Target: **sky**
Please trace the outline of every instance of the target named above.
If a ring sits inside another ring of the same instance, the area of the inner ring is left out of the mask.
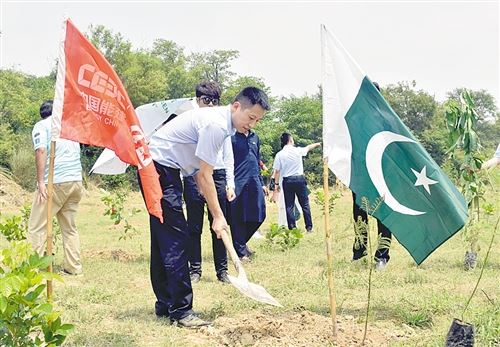
[[[134,48],[150,48],[157,38],[172,40],[184,48],[186,53],[211,51],[216,49],[239,50],[240,56],[232,65],[232,70],[238,74],[263,78],[274,96],[300,96],[317,92],[321,79],[320,25],[325,24],[338,38],[368,76],[383,86],[401,81],[416,81],[416,88],[425,90],[442,102],[446,97],[446,93],[458,87],[466,87],[474,90],[485,89],[500,101],[499,38],[499,1],[388,1],[382,2],[372,1],[260,2],[213,2],[117,1],[111,2],[97,1],[74,2],[64,1],[16,1],[2,0],[0,6],[0,68],[12,68],[38,76],[47,75],[53,67],[57,54],[57,44],[64,15],[68,16],[81,32],[86,32],[90,25],[102,25],[131,41]]]

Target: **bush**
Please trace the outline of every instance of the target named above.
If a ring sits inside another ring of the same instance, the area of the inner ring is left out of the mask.
[[[60,276],[43,271],[52,262],[52,257],[41,257],[32,251],[31,245],[24,241],[15,241],[10,243],[10,247],[0,251],[0,345],[7,346],[60,346],[73,329],[73,324],[62,324],[59,312],[53,310],[53,306],[46,298],[44,294],[45,287],[44,280],[55,279],[61,280]]]
[[[20,144],[15,147],[9,160],[9,166],[13,175],[15,182],[19,184],[22,188],[30,191],[34,191],[36,187],[36,177],[35,154],[31,141],[27,136],[22,136],[24,140],[20,141]]]
[[[296,247],[303,235],[300,229],[296,228],[290,230],[283,226],[279,226],[275,222],[271,226],[271,230],[266,234],[266,238],[270,243],[279,245],[282,251],[283,251]]]

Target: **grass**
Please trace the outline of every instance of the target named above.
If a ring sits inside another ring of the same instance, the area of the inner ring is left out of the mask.
[[[188,346],[186,336],[191,332],[171,326],[166,322],[155,318],[153,306],[155,299],[149,280],[149,231],[148,220],[140,193],[133,193],[128,197],[127,208],[139,207],[143,211],[129,220],[141,232],[131,239],[119,240],[122,225],[114,226],[109,218],[103,215],[105,208],[98,190],[93,189],[83,198],[78,214],[77,224],[80,231],[84,266],[84,277],[67,277],[65,283],[55,283],[55,303],[64,311],[63,320],[75,324],[76,330],[67,340],[66,346]],[[492,189],[486,198],[495,205],[495,215],[482,220],[480,263],[474,271],[464,271],[462,267],[463,254],[467,248],[459,233],[443,245],[420,266],[416,266],[406,251],[394,240],[391,249],[391,259],[385,272],[373,272],[372,305],[369,324],[391,331],[404,331],[409,333],[405,339],[395,337],[388,346],[443,346],[446,335],[453,318],[460,316],[468,296],[474,287],[500,207],[498,191]],[[244,297],[230,285],[221,284],[216,280],[207,224],[203,234],[203,281],[194,285],[194,309],[210,319],[249,312],[273,315],[285,312],[305,310],[328,316],[329,311],[324,234],[320,209],[311,199],[315,230],[301,239],[297,247],[284,251],[262,239],[250,241],[250,246],[257,251],[257,256],[245,269],[251,281],[262,285],[285,307],[281,308],[265,306]],[[354,233],[351,218],[352,206],[350,192],[345,190],[331,215],[331,226],[333,231],[334,279],[336,286],[337,314],[353,316],[362,324],[366,305],[368,266],[364,261],[354,263],[350,261]],[[498,281],[500,270],[500,237],[497,236],[476,297],[472,301],[465,319],[475,325],[477,346],[494,346],[500,344],[500,292]],[[277,219],[277,206],[268,202],[268,218],[260,230],[266,233]],[[62,247],[58,249],[56,269],[62,264]],[[496,188],[500,180],[500,169],[493,173]],[[303,218],[298,225],[303,228]]]

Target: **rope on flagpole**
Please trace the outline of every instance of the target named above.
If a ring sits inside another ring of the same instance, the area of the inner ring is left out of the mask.
[[[333,277],[333,259],[331,243],[332,244],[331,232],[329,222],[329,212],[330,206],[329,187],[328,183],[329,177],[328,160],[325,156],[323,166],[323,179],[324,201],[324,219],[325,237],[325,241],[327,257],[327,262],[328,266],[327,268],[328,274],[329,296],[330,310],[332,321],[332,325],[333,337],[336,342],[337,336],[336,303],[335,293],[335,289]]]
[[[49,163],[48,181],[47,192],[47,225],[46,248],[46,256],[52,256],[53,252],[53,235],[52,212],[53,188],[54,167],[55,157],[55,153],[56,141],[51,141]],[[53,294],[53,286],[52,279],[47,279],[47,299],[51,301]],[[53,273],[53,259],[50,263],[47,271],[50,273]]]

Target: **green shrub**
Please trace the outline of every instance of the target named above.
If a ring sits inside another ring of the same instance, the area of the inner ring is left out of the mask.
[[[126,213],[125,209],[124,204],[129,193],[129,190],[119,190],[113,193],[110,193],[104,190],[103,191],[105,195],[100,200],[105,204],[107,208],[103,215],[108,215],[115,225],[120,224],[123,220],[123,233],[119,238],[120,240],[130,238],[135,235],[139,232],[136,228],[129,223],[127,217],[131,217],[140,212],[141,210],[134,207],[130,212]]]
[[[44,271],[52,261],[52,257],[41,257],[32,251],[31,245],[24,241],[13,241],[8,248],[0,250],[0,345],[7,346],[60,346],[73,329],[73,325],[61,323],[60,312],[54,311],[53,306],[45,297],[44,292],[46,286],[43,281],[56,279],[61,280],[60,276],[53,274]]]
[[[9,160],[9,166],[13,175],[15,182],[19,184],[23,188],[30,191],[34,191],[36,187],[36,176],[35,153],[31,144],[31,139],[28,139],[27,136],[22,136],[24,140],[20,142],[20,144],[15,147]]]
[[[266,239],[272,244],[276,244],[280,246],[281,250],[283,251],[296,247],[303,235],[300,229],[296,228],[290,230],[283,226],[279,226],[275,223],[272,223],[270,231],[266,235]]]

